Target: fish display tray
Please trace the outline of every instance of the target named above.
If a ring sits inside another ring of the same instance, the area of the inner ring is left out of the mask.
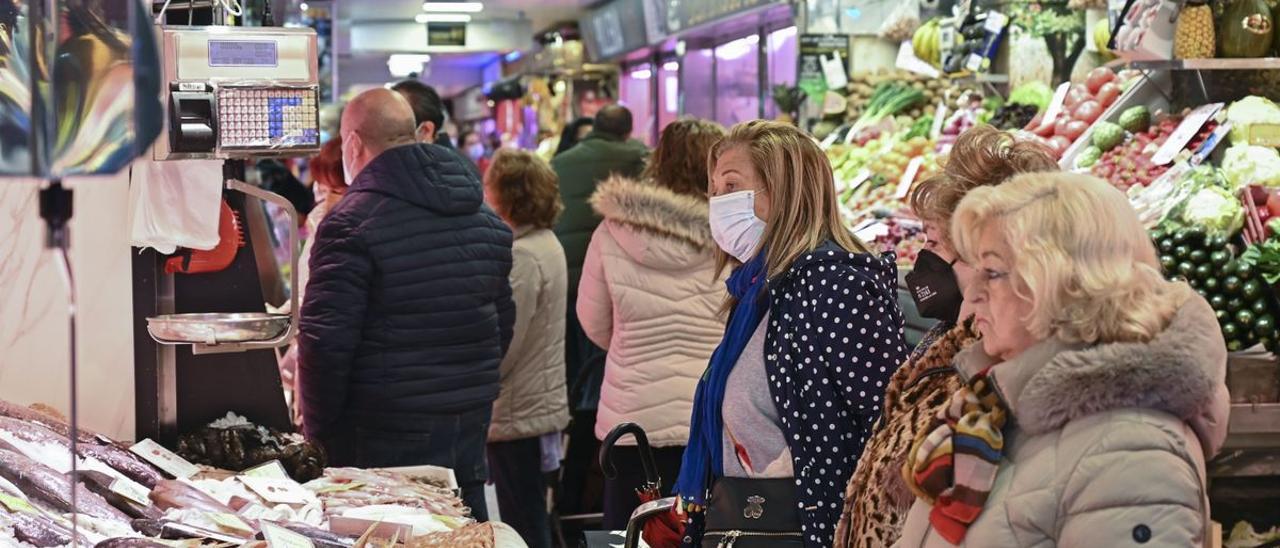
[[[255,313],[195,313],[163,315],[148,318],[148,332],[158,342],[166,344],[200,344],[211,345],[236,343],[270,341],[279,337],[287,331],[291,322],[291,316],[283,314]]]

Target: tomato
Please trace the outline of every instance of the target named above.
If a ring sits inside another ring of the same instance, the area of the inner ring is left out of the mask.
[[[1079,103],[1092,98],[1084,84],[1073,84],[1070,88],[1065,98],[1064,105],[1069,111],[1074,109]]]
[[[1092,94],[1098,94],[1102,86],[1115,80],[1116,76],[1114,72],[1104,67],[1099,67],[1092,70],[1088,75],[1085,82],[1088,91]]]
[[[1072,142],[1071,140],[1063,136],[1059,135],[1050,139],[1049,144],[1050,148],[1054,151],[1055,155],[1059,157],[1071,146]]]
[[[1117,84],[1113,82],[1109,82],[1100,87],[1096,95],[1096,99],[1102,106],[1105,109],[1111,106],[1118,98],[1122,92],[1122,88]]]
[[[1266,203],[1266,207],[1271,213],[1272,217],[1280,217],[1280,190],[1273,190]]]
[[[1040,137],[1048,138],[1053,136],[1055,132],[1055,124],[1042,124],[1042,125],[1033,129],[1033,132]],[[1065,113],[1059,115],[1060,120],[1067,113]]]
[[[1073,118],[1090,124],[1096,121],[1102,113],[1102,107],[1097,101],[1091,100],[1087,100],[1077,105],[1073,112]]]
[[[1067,120],[1062,128],[1055,128],[1056,134],[1065,137],[1074,143],[1088,128],[1089,124],[1085,122],[1077,120]]]

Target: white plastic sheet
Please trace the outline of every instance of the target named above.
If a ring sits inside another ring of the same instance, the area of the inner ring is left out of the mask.
[[[131,245],[138,247],[151,247],[164,254],[172,254],[180,247],[202,250],[213,249],[219,242],[218,226],[222,193],[222,162],[218,160],[153,161],[148,154],[133,163],[130,184]]]

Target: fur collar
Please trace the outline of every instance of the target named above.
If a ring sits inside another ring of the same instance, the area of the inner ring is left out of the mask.
[[[1107,411],[1128,408],[1141,408],[1159,410],[1189,421],[1198,431],[1201,426],[1195,419],[1215,405],[1225,374],[1226,350],[1214,313],[1203,299],[1193,294],[1174,316],[1165,330],[1147,343],[1114,343],[1091,346],[1067,345],[1057,341],[1047,341],[1028,350],[1020,357],[999,366],[993,371],[997,384],[1022,429],[1034,435],[1059,429],[1072,420]],[[981,349],[981,345],[974,345],[961,355],[962,370],[971,371],[989,359]],[[1212,437],[1210,432],[1196,432],[1202,437]]]
[[[605,219],[630,226],[648,232],[677,239],[704,250],[714,249],[715,244],[709,228],[709,210],[706,202],[695,197],[681,195],[660,186],[615,175],[599,185],[591,200],[594,210]]]

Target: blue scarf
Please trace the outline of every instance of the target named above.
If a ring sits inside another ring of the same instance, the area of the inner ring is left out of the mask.
[[[723,424],[722,409],[728,377],[768,309],[765,293],[766,282],[765,253],[761,252],[753,259],[733,271],[726,283],[729,293],[739,301],[731,313],[721,342],[711,357],[709,365],[698,384],[692,411],[690,437],[684,453],[680,474],[672,490],[687,502],[704,506],[711,479],[723,475]]]

